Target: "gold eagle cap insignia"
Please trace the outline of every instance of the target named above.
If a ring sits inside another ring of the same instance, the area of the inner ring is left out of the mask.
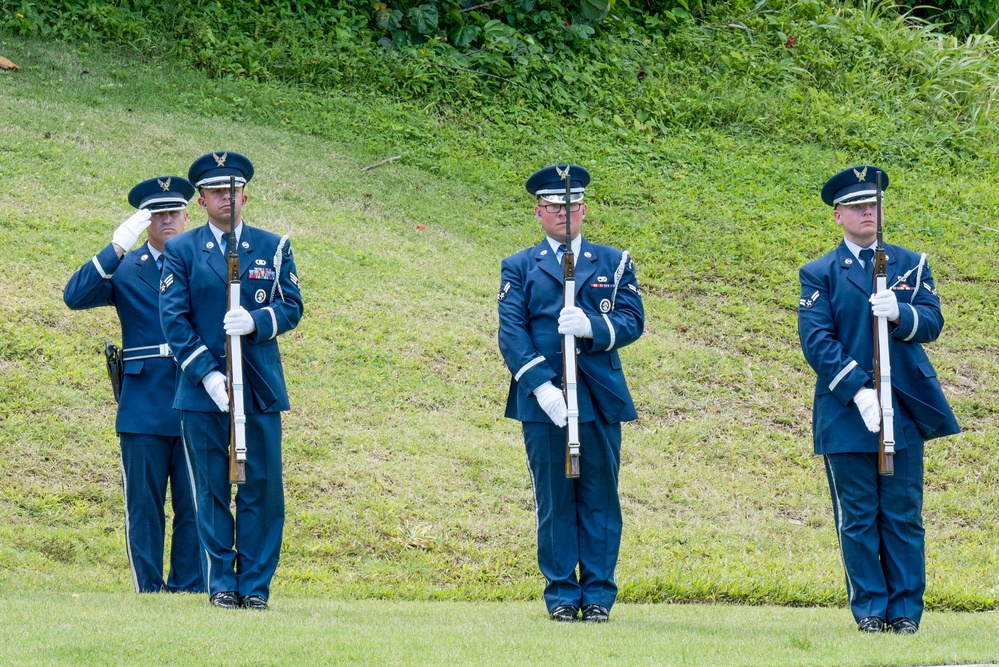
[[[555,167],[558,175],[561,180],[566,180],[569,175],[570,166],[568,164],[565,169],[561,169],[556,165]]]
[[[217,164],[218,167],[223,167],[227,158],[227,152],[223,153],[221,157],[216,154],[213,151],[212,155]]]
[[[853,169],[854,174],[859,179],[857,180],[861,182],[865,181],[868,169],[865,165],[863,171],[858,171],[857,169]]]
[[[161,187],[163,191],[169,191],[171,180],[172,177],[168,177],[165,182],[157,178],[157,184]]]

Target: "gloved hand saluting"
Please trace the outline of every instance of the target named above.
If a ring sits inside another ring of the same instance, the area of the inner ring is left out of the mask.
[[[875,433],[880,432],[880,426],[881,412],[877,393],[874,389],[868,388],[861,388],[855,395],[853,399],[864,421],[865,425],[870,432]]]
[[[216,370],[209,373],[203,380],[203,384],[206,390],[221,412],[229,412],[229,402],[225,375]]]
[[[886,317],[889,321],[893,322],[899,318],[900,314],[896,296],[892,290],[886,289],[871,296],[869,300],[872,305],[872,314],[876,317]]]
[[[240,336],[252,333],[255,329],[255,323],[249,312],[242,307],[227,312],[224,318],[224,326],[226,335],[231,336]]]
[[[150,225],[151,214],[148,210],[140,209],[117,228],[113,235],[112,242],[120,251],[122,255],[134,246],[140,235]]]
[[[593,338],[593,333],[592,326],[582,309],[573,306],[563,308],[560,314],[558,332],[563,335],[568,334],[582,338]]]
[[[567,423],[567,407],[561,390],[558,389],[549,381],[536,388],[533,392],[539,404],[556,426],[565,427]]]

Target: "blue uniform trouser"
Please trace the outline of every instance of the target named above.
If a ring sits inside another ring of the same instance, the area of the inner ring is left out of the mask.
[[[871,616],[890,621],[902,617],[920,621],[926,580],[925,571],[924,533],[922,518],[923,474],[923,440],[907,428],[905,435],[908,448],[895,452],[893,476],[879,476],[877,468],[877,453],[848,453],[825,455],[825,462],[833,503],[834,516],[845,568],[849,604],[856,620]]]
[[[126,529],[126,546],[136,592],[155,592],[163,590],[174,592],[204,592],[203,564],[196,523],[194,498],[181,438],[177,436],[120,433],[119,437],[122,460],[122,477],[125,501]],[[169,579],[164,581],[165,506],[168,481],[170,486],[173,516]]]
[[[284,504],[281,453],[281,413],[246,414],[246,482],[237,486],[234,517],[231,511],[232,487],[229,482],[229,414],[220,412],[214,413],[182,411],[183,434],[194,483],[197,506],[198,530],[207,560],[207,578],[209,594],[235,590],[240,596],[255,595],[268,599],[271,581],[278,565],[284,520]]]
[[[549,611],[560,605],[584,606],[590,604],[598,604],[610,609],[616,597],[617,585],[614,578],[622,532],[622,518],[617,488],[620,463],[621,423],[607,424],[598,416],[596,422],[580,423],[581,458],[579,479],[565,478],[565,446],[566,430],[549,423],[524,422],[523,429],[537,512],[538,563],[546,582],[544,597]]]

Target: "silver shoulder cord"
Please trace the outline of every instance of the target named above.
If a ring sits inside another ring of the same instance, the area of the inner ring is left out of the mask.
[[[915,271],[917,272],[916,281],[916,285],[913,291],[912,298],[914,299],[922,285],[921,277],[927,258],[926,253],[921,253],[920,259],[916,267],[914,267],[898,278],[895,282],[889,289],[891,289],[907,280],[910,275]]]
[[[630,257],[629,253],[626,249],[622,254],[622,255],[619,265],[616,270],[614,276],[614,285],[611,302],[611,309],[613,310],[616,304],[616,297],[619,287],[620,281],[623,276],[626,266]]]
[[[273,303],[276,292],[280,292],[281,301],[284,301],[283,291],[280,287],[280,276],[283,257],[283,249],[289,238],[289,234],[285,234],[281,238],[278,245],[273,259],[273,263],[275,271],[275,278],[272,286],[269,303]]]

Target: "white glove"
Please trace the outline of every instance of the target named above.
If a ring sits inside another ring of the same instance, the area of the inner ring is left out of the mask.
[[[140,235],[150,224],[151,215],[150,211],[140,209],[117,228],[113,235],[112,242],[126,252],[134,246]]]
[[[221,412],[229,412],[229,401],[226,383],[226,377],[220,371],[211,371],[203,380],[203,384],[207,392]]]
[[[592,326],[584,312],[579,307],[566,307],[560,312],[558,334],[571,334],[574,336],[584,338],[593,338],[593,333]]]
[[[242,307],[227,312],[224,318],[224,326],[226,335],[233,336],[240,336],[252,333],[256,327],[253,319],[249,312]]]
[[[900,314],[896,296],[892,290],[886,289],[875,294],[869,299],[872,306],[872,312],[875,317],[885,317],[892,322],[898,319]]]
[[[549,381],[536,388],[533,392],[539,404],[556,426],[565,427],[567,423],[567,407],[561,390],[558,389]]]
[[[874,389],[868,388],[861,388],[855,395],[853,399],[869,431],[876,433],[880,431],[880,421],[881,415],[879,402],[877,393]]]

